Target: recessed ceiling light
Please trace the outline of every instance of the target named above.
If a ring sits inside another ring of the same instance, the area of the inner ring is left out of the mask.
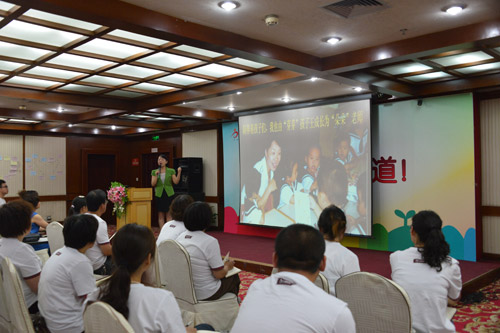
[[[230,11],[236,9],[238,6],[239,8],[239,3],[234,1],[223,1],[218,3],[218,6],[227,11]]]
[[[231,106],[227,107],[227,110],[231,111],[231,112],[235,110],[235,107],[234,106]]]
[[[241,91],[237,91],[236,93],[237,95],[241,95],[243,93]]]
[[[146,129],[142,128],[140,128],[139,127],[138,132],[142,133],[146,131]]]
[[[98,129],[94,129],[93,132],[94,134],[98,134],[99,132],[99,130]]]
[[[451,15],[456,15],[460,13],[460,12],[466,7],[462,5],[455,5],[448,7],[444,9],[445,12]]]
[[[73,124],[68,124],[68,127],[71,127],[69,128],[73,127]]]
[[[310,80],[313,82],[317,80],[319,78],[315,77],[311,77]]]
[[[60,106],[57,108],[57,110],[60,114],[61,113],[65,110]]]
[[[280,99],[282,100],[282,101],[286,103],[290,102],[292,99],[288,97],[284,97]]]
[[[340,37],[328,37],[326,40],[326,42],[332,45],[336,44],[342,40]]]
[[[203,115],[204,114],[200,111],[196,111],[194,114],[194,116],[198,117],[202,117]]]
[[[354,87],[353,90],[356,90],[354,91],[359,92],[363,90],[361,87]]]
[[[19,105],[18,109],[19,108],[21,110],[26,110],[26,105]]]
[[[182,105],[185,105],[187,103],[184,101],[183,100]]]
[[[112,130],[116,130],[116,126],[114,125],[112,125],[111,128]]]

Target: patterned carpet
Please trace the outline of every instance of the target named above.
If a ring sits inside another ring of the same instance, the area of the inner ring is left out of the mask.
[[[480,290],[484,295],[485,299],[479,303],[468,304],[460,303],[457,307],[457,311],[453,319],[457,332],[500,333],[500,280],[496,281]],[[256,280],[266,278],[266,275],[253,273],[243,271],[239,274],[241,282],[239,296],[242,300],[246,296],[249,286]]]

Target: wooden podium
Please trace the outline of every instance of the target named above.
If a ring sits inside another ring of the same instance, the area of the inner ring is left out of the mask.
[[[146,226],[151,229],[151,208],[152,192],[152,188],[128,188],[127,191],[129,200],[126,207],[125,213],[119,220],[117,217],[117,230],[126,224],[135,223]]]

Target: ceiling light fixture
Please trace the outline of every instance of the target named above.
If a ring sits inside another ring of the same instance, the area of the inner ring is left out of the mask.
[[[240,4],[238,2],[232,1],[223,1],[218,3],[218,6],[227,11],[231,11],[239,7]]]
[[[232,112],[233,110],[234,112],[235,108],[234,106],[231,106],[227,107],[227,110]]]
[[[68,127],[71,127],[69,128],[73,127],[73,124],[68,124]]]
[[[142,133],[146,131],[146,129],[142,128],[140,128],[139,127],[138,132]]]
[[[355,90],[357,92],[361,92],[363,89],[360,87],[354,87],[353,90]]]
[[[60,106],[57,108],[57,110],[60,114],[61,113],[65,110]]]
[[[315,77],[312,77],[309,79],[313,82],[314,82],[319,78]]]
[[[289,103],[292,99],[288,97],[284,97],[280,99],[285,103]]]
[[[338,43],[343,39],[339,37],[328,37],[326,40],[327,43],[333,45],[337,44]]]
[[[99,132],[99,130],[98,129],[94,129],[93,132],[94,134],[98,134]]]
[[[443,9],[445,12],[449,14],[454,16],[455,15],[460,14],[458,13],[462,12],[465,7],[464,5],[452,5],[454,6],[447,7]]]
[[[18,109],[19,108],[21,110],[26,110],[26,105],[19,105]]]
[[[116,126],[114,125],[112,125],[111,128],[111,130],[116,130]]]
[[[236,93],[237,95],[241,95],[243,93],[241,91],[237,91]]]
[[[202,117],[203,115],[204,114],[200,111],[196,111],[194,114],[194,116],[198,117]]]

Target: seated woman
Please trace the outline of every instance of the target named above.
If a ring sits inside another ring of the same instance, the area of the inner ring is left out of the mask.
[[[69,210],[68,215],[69,216],[80,214],[84,214],[84,213],[88,212],[87,203],[85,197],[86,196],[80,195],[73,199],[72,203]]]
[[[108,283],[104,285],[97,298],[109,304],[119,312],[123,314],[133,328],[135,332],[194,332],[197,330],[184,326],[180,310],[175,298],[171,292],[163,289],[148,287],[141,283],[141,278],[150,265],[155,254],[156,248],[154,234],[149,228],[135,224],[128,224],[118,230],[114,240],[112,251],[112,256],[117,268],[111,276]],[[89,296],[89,300],[96,300],[96,294]]]
[[[23,190],[18,193],[19,197],[25,201],[26,201],[32,205],[34,209],[31,215],[31,229],[30,233],[34,234],[35,233],[43,232],[48,225],[48,222],[45,221],[41,215],[35,211],[40,208],[40,200],[37,191],[31,190]],[[45,244],[36,244],[32,245],[35,250],[49,249],[48,243]]]
[[[322,211],[318,221],[318,226],[325,239],[325,245],[326,267],[323,273],[328,280],[330,287],[330,293],[335,296],[335,284],[338,279],[343,276],[351,273],[360,271],[359,261],[357,256],[351,251],[339,243],[344,237],[346,226],[346,217],[343,211],[334,205],[330,205]]]
[[[184,216],[184,223],[187,230],[178,237],[177,241],[186,249],[190,256],[195,293],[198,300],[214,300],[218,299],[228,292],[238,295],[240,282],[239,276],[236,274],[226,278],[226,273],[234,267],[234,261],[230,260],[223,262],[218,241],[213,237],[205,233],[210,223],[212,216],[212,211],[210,207],[207,203],[197,201],[187,207]]]
[[[31,246],[22,242],[23,237],[30,233],[31,227],[31,220],[32,206],[21,200],[16,200],[3,205],[0,209],[0,234],[3,238],[0,238],[0,259],[7,257],[10,259],[18,271],[26,304],[30,313],[33,314],[38,312],[38,304],[37,300],[38,286],[42,267],[41,262]]]
[[[172,218],[172,220],[168,222],[162,227],[156,243],[158,245],[163,241],[169,239],[175,240],[180,234],[187,230],[185,226],[184,227],[183,217],[185,209],[195,200],[189,195],[183,194],[176,197],[172,202],[169,209],[169,214]]]
[[[457,261],[449,256],[450,249],[441,230],[442,222],[439,216],[434,211],[421,211],[412,218],[411,238],[415,246],[402,251],[396,251],[390,255],[390,261],[392,272],[392,279],[406,290],[410,298],[411,303],[412,325],[416,332],[456,332],[453,323],[445,317],[448,301],[454,301],[459,299],[462,286],[460,268]]]

